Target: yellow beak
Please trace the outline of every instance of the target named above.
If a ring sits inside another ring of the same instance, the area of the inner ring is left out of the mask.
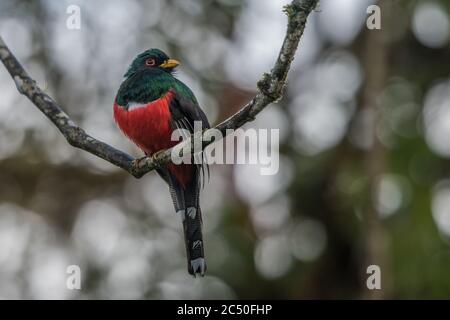
[[[160,65],[160,67],[165,68],[173,68],[179,65],[180,63],[180,62],[174,59],[170,59],[164,62],[164,63]]]

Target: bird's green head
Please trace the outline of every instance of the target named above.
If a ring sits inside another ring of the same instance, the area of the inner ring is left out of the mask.
[[[153,48],[143,52],[136,57],[133,61],[129,67],[128,71],[125,73],[124,77],[129,77],[138,72],[143,70],[150,69],[159,69],[164,71],[170,73],[172,72],[174,68],[180,64],[177,60],[170,59],[167,54],[162,51],[158,49]]]

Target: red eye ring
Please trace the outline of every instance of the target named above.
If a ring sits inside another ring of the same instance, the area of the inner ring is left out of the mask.
[[[155,60],[152,58],[150,58],[145,61],[147,62],[145,62],[147,66],[154,66],[155,64]]]

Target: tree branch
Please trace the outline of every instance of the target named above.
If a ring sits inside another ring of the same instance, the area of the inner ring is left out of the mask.
[[[212,133],[211,129],[197,133],[172,148],[158,152],[151,157],[146,157],[135,159],[131,156],[87,134],[84,130],[74,123],[71,119],[54,100],[39,88],[36,83],[27,73],[9,49],[0,36],[0,58],[13,79],[19,92],[27,97],[59,130],[64,136],[70,145],[79,148],[97,156],[127,171],[138,179],[150,171],[171,162],[171,153],[173,149],[191,145],[190,150],[199,150],[192,145],[192,141],[202,141],[201,150],[214,141],[211,137]],[[308,16],[315,7],[319,0],[293,0],[284,10],[288,17],[288,24],[284,41],[273,69],[269,73],[265,73],[258,83],[258,92],[254,98],[237,113],[215,127],[222,132],[224,137],[227,133],[227,129],[236,129],[255,119],[256,115],[268,105],[281,99],[286,82],[289,69],[305,27]]]

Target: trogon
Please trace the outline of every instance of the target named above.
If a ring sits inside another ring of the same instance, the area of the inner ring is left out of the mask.
[[[162,51],[158,49],[149,49],[140,54],[133,60],[126,73],[116,96],[113,108],[115,121],[122,132],[142,150],[148,157],[161,150],[175,146],[179,141],[172,141],[171,137],[174,130],[181,129],[193,133],[195,120],[200,122],[203,128],[210,128],[208,119],[200,107],[192,91],[183,83],[174,76],[174,68],[180,65],[178,61],[170,58]],[[204,275],[206,270],[202,232],[202,216],[199,204],[199,194],[201,187],[202,164],[192,163],[170,164],[157,170],[160,177],[167,183],[175,209],[182,220],[186,249],[188,268],[188,272],[193,275]]]

